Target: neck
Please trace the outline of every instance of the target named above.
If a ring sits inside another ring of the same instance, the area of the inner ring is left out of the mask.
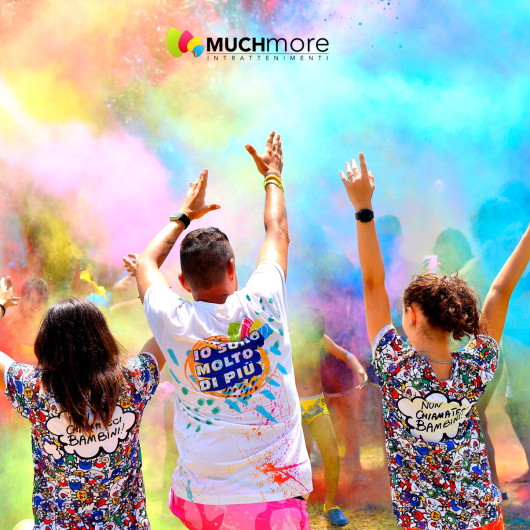
[[[450,356],[449,337],[447,336],[434,338],[430,338],[419,336],[410,341],[412,346],[419,352],[423,352],[433,358],[446,360]]]
[[[210,289],[206,290],[202,290],[197,292],[193,292],[192,294],[195,301],[200,301],[217,304],[224,304],[226,300],[234,291],[231,286],[224,285],[215,286]]]

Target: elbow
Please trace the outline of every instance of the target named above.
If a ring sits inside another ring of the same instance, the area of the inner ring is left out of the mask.
[[[364,292],[369,292],[378,288],[384,285],[385,279],[384,275],[377,277],[372,275],[368,276],[363,275],[362,280],[363,288]]]
[[[137,259],[136,266],[137,270],[140,270],[153,263],[154,260],[147,255],[143,254]]]
[[[276,239],[282,239],[287,241],[287,243],[290,241],[289,236],[288,228],[288,224],[286,219],[282,219],[277,221],[271,222],[265,224],[265,229],[268,234],[272,234]]]

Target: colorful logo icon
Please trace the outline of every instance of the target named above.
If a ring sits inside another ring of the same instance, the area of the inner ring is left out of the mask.
[[[183,32],[173,28],[170,28],[167,37],[167,43],[168,51],[175,57],[179,57],[188,51],[192,53],[195,58],[199,57],[203,52],[206,46],[202,45],[199,37],[195,37],[187,30]]]

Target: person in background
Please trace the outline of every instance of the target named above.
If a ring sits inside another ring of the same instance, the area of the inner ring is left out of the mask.
[[[34,353],[34,342],[40,323],[49,300],[49,291],[48,286],[42,278],[32,275],[25,280],[22,286],[20,303],[11,318],[0,327],[0,349],[9,352],[12,357],[22,362],[35,363],[36,361]]]
[[[152,333],[146,320],[141,302],[138,297],[138,288],[136,283],[137,263],[140,254],[130,253],[123,258],[123,264],[128,274],[127,278],[134,280],[134,297],[129,300],[125,300],[125,292],[129,293],[129,298],[132,293],[128,288],[129,284],[122,279],[116,286],[127,286],[126,291],[120,287],[118,291],[120,293],[119,302],[111,308],[111,320],[113,328],[122,332],[126,332],[128,338]],[[163,402],[164,409],[163,413],[165,440],[165,453],[163,467],[163,487],[165,491],[169,491],[171,487],[171,479],[178,457],[178,453],[173,432],[173,426],[176,407],[173,380],[167,365],[161,373],[161,381],[157,393],[157,398]],[[163,509],[162,514],[173,519],[173,515],[166,513],[168,509],[166,505]]]
[[[156,390],[159,378],[159,369],[166,363],[154,339],[148,341],[141,353],[122,364],[122,351],[109,329],[102,313],[95,305],[84,299],[71,297],[53,304],[46,313],[35,342],[36,366],[17,361],[0,351],[0,385],[7,399],[18,413],[30,422],[34,468],[33,521],[23,521],[17,528],[110,528],[118,529],[149,528],[142,472],[139,429],[145,407]],[[6,311],[19,300],[14,297],[12,279],[0,280],[0,318],[6,318]]]
[[[528,192],[524,193],[522,187],[518,185],[516,194],[512,192],[508,193],[509,197],[504,196],[503,191],[495,198],[486,200],[472,216],[472,232],[478,244],[479,255],[469,260],[460,273],[478,293],[481,300],[485,299],[489,288],[498,270],[510,255],[511,250],[517,243],[530,219],[529,213],[525,208],[524,200],[519,204],[514,195],[520,196],[524,199],[528,197]],[[530,466],[530,439],[529,435],[530,416],[524,413],[529,396],[526,382],[530,374],[524,362],[527,343],[518,341],[512,330],[525,323],[524,310],[512,311],[508,319],[503,340],[500,344],[500,361],[495,377],[478,402],[478,408],[494,482],[499,486],[500,480],[497,473],[495,448],[489,434],[487,409],[495,391],[500,382],[505,365],[508,373],[508,387],[510,394],[507,405],[507,412],[515,432],[527,456],[527,461]],[[513,300],[517,306],[520,302],[520,298],[525,289],[523,281],[515,290]],[[523,476],[515,478],[516,481],[525,480]],[[503,491],[503,497],[507,499],[507,494]],[[506,211],[510,212],[509,216],[504,215]],[[527,428],[520,428],[526,424]]]
[[[336,500],[340,474],[340,458],[336,437],[322,389],[320,366],[323,353],[327,352],[343,361],[358,374],[361,382],[357,389],[364,388],[368,380],[366,373],[356,357],[333,342],[325,333],[326,320],[323,311],[314,306],[305,306],[296,311],[293,319],[292,342],[293,360],[298,394],[300,398],[305,441],[310,456],[314,439],[319,448],[324,463],[325,489],[324,515],[333,526],[343,526],[349,523],[347,518],[336,504]]]
[[[245,286],[239,290],[234,253],[226,235],[214,227],[193,230],[186,235],[180,246],[181,286],[194,297],[191,303],[183,300],[171,290],[160,268],[179,237],[190,223],[220,206],[205,203],[208,170],[204,170],[196,183],[191,184],[181,210],[170,217],[170,221],[144,250],[137,263],[137,281],[148,322],[166,358],[174,381],[176,410],[174,428],[179,455],[169,499],[172,512],[190,529],[260,528],[260,530],[310,528],[305,498],[312,489],[310,463],[303,437],[300,406],[295,384],[291,353],[285,276],[287,272],[288,226],[282,179],[283,155],[280,137],[273,132],[268,137],[264,154],[260,156],[252,146],[246,145],[264,179],[265,196],[265,239],[258,257],[258,266]]]
[[[440,233],[435,243],[434,252],[438,261],[436,272],[447,275],[455,275],[463,271],[463,277],[469,276],[468,268],[474,258],[472,253],[470,243],[460,230],[449,228]],[[486,410],[500,380],[504,364],[501,347],[499,361],[495,376],[478,402],[477,407],[481,423],[482,433],[484,437],[493,482],[501,492],[503,499],[507,501],[507,493],[502,491],[499,477],[498,477],[494,446],[489,433]],[[451,349],[457,350],[466,345],[463,341],[457,342],[451,340]],[[485,296],[488,285],[484,284],[480,289]]]
[[[461,231],[453,228],[448,228],[440,233],[435,243],[434,249],[434,253],[438,258],[438,272],[442,274],[452,275],[460,271],[473,256],[469,241]]]
[[[375,186],[373,176],[367,169],[365,157],[360,153],[360,171],[353,159],[340,174],[347,193],[356,211],[358,246],[362,274],[368,335],[373,346],[373,362],[383,396],[387,457],[394,510],[399,524],[404,527],[439,530],[458,530],[468,528],[504,529],[500,494],[492,480],[476,404],[494,375],[497,367],[499,351],[498,344],[502,336],[510,298],[530,259],[530,227],[493,282],[480,315],[476,294],[462,278],[432,273],[415,277],[405,290],[403,298],[403,324],[407,328],[409,345],[400,337],[392,323],[389,297],[385,285],[385,268],[375,226],[372,199]],[[451,334],[457,341],[467,335],[472,339],[463,349],[451,353],[449,342]]]

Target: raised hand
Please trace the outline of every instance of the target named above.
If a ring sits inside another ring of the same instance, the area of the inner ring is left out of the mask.
[[[347,178],[342,170],[340,175],[346,190],[349,198],[357,212],[361,209],[372,209],[371,201],[375,188],[374,178],[371,173],[367,169],[365,158],[362,151],[359,156],[361,169],[360,171],[354,159],[351,160],[351,165],[346,161],[346,168]]]
[[[0,304],[4,306],[6,309],[12,306],[18,305],[19,300],[20,302],[20,297],[13,296],[13,282],[12,277],[9,276],[0,278]]]
[[[259,155],[254,147],[248,144],[245,147],[255,161],[258,171],[264,176],[269,173],[275,173],[280,177],[283,167],[283,152],[281,147],[280,134],[278,134],[274,140],[275,131],[272,131],[268,137],[263,155]]]
[[[206,205],[205,200],[208,178],[208,169],[203,169],[196,183],[191,183],[185,200],[181,210],[184,213],[192,220],[199,219],[207,213],[221,208],[221,206],[217,204]]]
[[[135,253],[129,253],[127,257],[123,257],[124,266],[131,277],[136,277],[137,267],[137,261],[139,257],[139,254]]]

